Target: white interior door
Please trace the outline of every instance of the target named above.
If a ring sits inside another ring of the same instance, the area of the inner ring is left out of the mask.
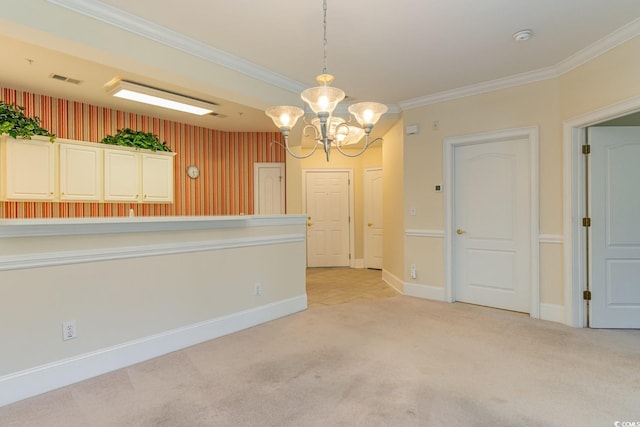
[[[365,268],[382,269],[383,263],[383,238],[384,234],[383,223],[383,173],[381,168],[372,168],[364,170],[364,236]]]
[[[591,179],[591,228],[591,283],[590,326],[598,328],[640,328],[640,136],[640,127],[597,127],[589,128]]]
[[[285,167],[284,163],[254,163],[254,210],[256,215],[285,214]]]
[[[529,140],[524,138],[456,146],[454,150],[454,227],[453,276],[455,300],[523,312],[530,312],[531,275],[530,240],[531,221],[530,208],[530,175]]]
[[[349,173],[345,171],[305,171],[305,189],[306,209],[308,217],[307,238],[307,254],[309,267],[334,267],[350,265],[350,231],[349,224],[350,220],[349,193]]]

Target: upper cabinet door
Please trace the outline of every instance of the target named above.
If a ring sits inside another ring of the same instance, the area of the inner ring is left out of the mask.
[[[131,201],[136,202],[140,200],[140,160],[137,152],[109,149],[104,149],[104,201]]]
[[[102,192],[102,171],[101,167],[102,159],[102,149],[88,144],[83,145],[69,144],[60,144],[59,161],[60,192],[59,199],[63,201],[71,200],[86,201],[97,201],[101,200]]]
[[[56,145],[47,140],[45,141],[33,139],[29,140],[18,140],[6,136],[2,137],[3,151],[2,159],[4,172],[3,198],[11,200],[54,200],[56,184],[55,179],[56,173],[55,169],[56,163]]]
[[[173,162],[173,155],[161,154],[152,154],[142,153],[142,202],[162,202],[169,203],[173,202],[174,195]]]

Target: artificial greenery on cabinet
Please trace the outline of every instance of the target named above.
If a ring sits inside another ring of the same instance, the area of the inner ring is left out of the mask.
[[[132,147],[138,149],[145,149],[153,151],[160,151],[171,152],[171,150],[166,144],[166,142],[161,142],[157,136],[151,133],[139,131],[135,131],[129,128],[119,129],[115,135],[108,135],[100,142],[105,144],[129,147]]]
[[[55,137],[49,130],[41,127],[41,120],[37,117],[27,117],[24,112],[25,107],[12,104],[8,104],[0,100],[0,135],[7,134],[13,138],[28,139],[36,135],[49,137],[50,141],[54,143]]]

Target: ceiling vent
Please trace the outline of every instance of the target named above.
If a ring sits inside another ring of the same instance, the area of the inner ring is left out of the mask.
[[[60,75],[54,73],[49,76],[52,79],[61,81],[77,85],[81,84],[82,82],[81,80],[68,77]]]

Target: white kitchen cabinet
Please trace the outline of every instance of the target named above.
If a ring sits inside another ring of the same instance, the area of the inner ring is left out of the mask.
[[[29,140],[17,140],[3,134],[0,138],[0,200],[122,202],[173,203],[174,197],[174,152],[152,152],[125,147],[120,147],[88,142],[58,139],[52,144],[47,137],[36,136]]]
[[[100,201],[102,198],[102,155],[103,149],[96,144],[82,143],[75,144],[71,143],[59,143],[59,200],[64,201]]]
[[[173,202],[174,183],[173,158],[172,154],[159,154],[141,153],[142,171],[142,202],[164,202],[169,203]]]
[[[1,199],[6,200],[54,200],[56,185],[56,146],[50,142],[48,138],[34,136],[31,140],[15,139],[4,134],[0,139],[0,152],[2,172],[2,181],[0,187]]]
[[[133,150],[113,149],[104,149],[104,201],[122,201],[156,203],[173,203],[174,183],[173,160],[175,153],[150,153]]]
[[[138,152],[114,149],[104,149],[104,201],[125,201],[136,202],[140,200],[141,178],[140,172],[141,168],[140,156]]]

